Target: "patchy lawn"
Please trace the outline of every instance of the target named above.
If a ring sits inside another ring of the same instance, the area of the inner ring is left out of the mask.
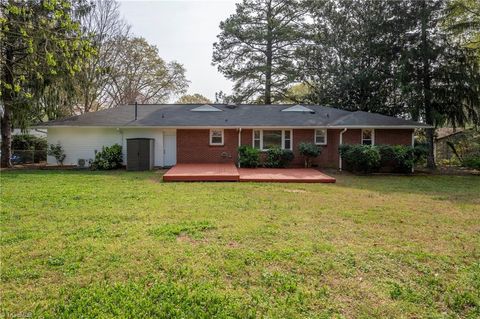
[[[209,318],[214,317],[335,318],[472,318],[480,316],[480,178],[463,176],[367,177],[337,176],[337,184],[180,183],[161,183],[160,173],[48,171],[10,171],[1,173],[1,312],[4,317],[25,316],[60,318],[85,317],[160,317]]]

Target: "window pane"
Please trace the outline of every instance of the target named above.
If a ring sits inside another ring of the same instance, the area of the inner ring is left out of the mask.
[[[258,130],[254,130],[253,132],[254,136],[253,136],[254,138],[253,140],[254,144],[253,142],[253,147],[257,149],[260,149],[260,131]]]
[[[363,137],[361,138],[366,139],[367,139],[371,140],[372,138],[372,130],[368,129],[364,130],[362,130]]]
[[[362,143],[364,145],[371,145],[372,144],[372,140],[363,140]]]
[[[282,146],[282,131],[280,130],[264,130],[263,133],[263,147],[264,149],[268,149],[273,147],[277,147],[281,148]]]
[[[223,131],[219,130],[211,130],[210,143],[213,144],[222,144],[223,142]]]
[[[315,143],[318,144],[325,144],[326,131],[324,130],[316,130],[315,133]]]
[[[220,137],[212,136],[212,138],[211,143],[214,144],[221,144],[222,142],[222,138]]]
[[[284,133],[284,148],[286,149],[290,149],[291,147],[291,131],[289,130],[285,130]]]
[[[222,131],[217,130],[213,130],[212,133],[212,137],[221,137],[222,135]]]

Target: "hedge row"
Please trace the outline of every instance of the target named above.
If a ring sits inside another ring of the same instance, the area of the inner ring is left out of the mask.
[[[410,173],[414,165],[426,155],[424,148],[399,145],[356,145],[341,145],[339,148],[339,152],[346,165],[346,168],[355,172],[371,173],[376,172],[383,168],[389,168],[391,171],[401,173]]]
[[[262,164],[260,153],[261,154],[260,150],[259,150],[247,145],[245,145],[238,148],[239,156],[239,163],[241,167],[248,168],[255,168],[261,166],[272,168],[282,168],[287,167],[290,162],[294,159],[294,153],[290,150],[283,150],[279,148],[272,148],[267,151],[265,159]]]

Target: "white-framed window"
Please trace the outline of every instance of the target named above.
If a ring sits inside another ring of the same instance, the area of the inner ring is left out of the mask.
[[[315,129],[315,135],[314,137],[316,146],[317,145],[326,145],[327,143],[327,130],[325,129]]]
[[[253,130],[253,147],[262,150],[267,150],[274,147],[278,147],[282,149],[292,149],[292,130],[268,129],[262,130]]]
[[[362,133],[361,144],[364,145],[374,145],[375,139],[375,134],[374,129],[362,129],[361,135]]]
[[[210,132],[210,145],[224,145],[224,131],[221,129],[211,129]]]

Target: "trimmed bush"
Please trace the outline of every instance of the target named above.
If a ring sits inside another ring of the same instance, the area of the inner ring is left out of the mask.
[[[267,151],[267,156],[264,165],[265,167],[274,168],[284,168],[288,166],[290,162],[294,159],[294,155],[292,151],[290,150],[283,150],[277,147],[273,148],[272,148]]]
[[[312,163],[312,159],[318,157],[321,153],[321,149],[316,145],[312,143],[307,143],[303,142],[299,144],[299,151],[301,155],[305,158],[305,167],[311,167]]]
[[[115,144],[109,147],[102,147],[102,151],[96,152],[94,161],[90,164],[92,169],[107,170],[115,169],[121,167],[123,158],[122,151],[122,146],[118,144]]]
[[[239,160],[239,164],[241,167],[250,168],[255,168],[259,166],[260,162],[260,151],[248,145],[244,145],[238,148]]]
[[[357,144],[353,145],[341,145],[339,148],[340,155],[341,155],[347,166],[347,168],[355,172],[371,173],[378,170],[381,164],[381,158],[379,149],[375,146],[371,145],[364,145]]]
[[[357,145],[340,145],[339,150],[340,154],[345,162],[348,169],[357,172],[369,173],[377,171],[381,168],[389,168],[390,171],[402,173],[410,173],[416,161],[422,158],[421,156],[417,157],[416,154],[415,149],[410,146],[402,145]]]
[[[390,167],[394,172],[407,173],[411,172],[412,169],[415,162],[415,157],[414,150],[411,146],[399,145],[380,145],[377,146],[380,153],[381,160],[380,163],[380,167]]]

